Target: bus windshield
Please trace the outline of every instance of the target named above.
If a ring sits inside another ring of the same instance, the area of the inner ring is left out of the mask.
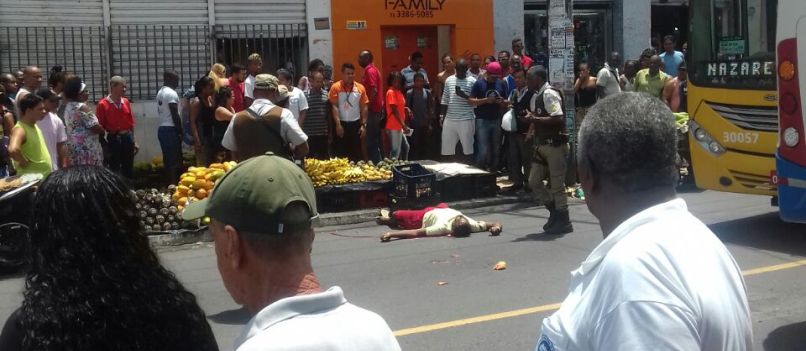
[[[691,82],[698,86],[722,88],[764,90],[776,90],[775,45],[775,35],[777,8],[777,0],[690,0],[691,21],[688,66]]]

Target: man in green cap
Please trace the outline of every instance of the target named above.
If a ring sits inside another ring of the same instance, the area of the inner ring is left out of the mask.
[[[305,172],[288,159],[268,153],[242,162],[219,180],[208,198],[191,204],[184,210],[183,217],[188,220],[209,216],[211,220],[210,229],[214,239],[217,264],[225,286],[235,302],[241,304],[254,316],[234,345],[237,351],[288,349],[369,350],[401,350],[386,321],[376,314],[348,303],[338,285],[323,291],[313,270],[310,255],[314,238],[313,224],[318,217],[314,187]]]

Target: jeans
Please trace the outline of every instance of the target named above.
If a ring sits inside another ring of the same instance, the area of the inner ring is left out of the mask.
[[[121,134],[109,134],[107,137],[107,143],[109,154],[108,165],[109,169],[127,179],[131,179],[133,175],[134,147],[134,138],[132,133],[123,133]]]
[[[390,158],[393,159],[408,160],[409,144],[407,138],[404,134],[402,130],[386,130],[386,133],[389,139],[390,143]]]
[[[476,119],[476,141],[477,149],[476,161],[478,168],[485,169],[492,171],[496,171],[499,163],[501,138],[501,118],[496,119]]]
[[[158,128],[158,138],[162,152],[165,171],[169,183],[174,183],[178,180],[181,173],[182,165],[182,141],[177,128],[172,126],[162,126]]]
[[[378,163],[381,159],[381,130],[380,121],[382,114],[381,112],[369,112],[367,122],[365,133],[366,133],[365,139],[367,150],[367,155],[369,159],[375,163]]]

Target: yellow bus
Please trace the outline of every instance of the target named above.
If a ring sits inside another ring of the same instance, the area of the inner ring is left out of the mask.
[[[730,192],[776,196],[776,188],[770,179],[775,167],[775,156],[778,139],[777,76],[775,55],[777,0],[690,0],[690,26],[687,64],[689,72],[688,89],[688,111],[691,117],[689,143],[694,177],[698,188]]]

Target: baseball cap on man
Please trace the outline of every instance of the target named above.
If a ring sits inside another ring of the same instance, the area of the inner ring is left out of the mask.
[[[306,173],[291,161],[270,152],[265,155],[254,157],[242,162],[223,176],[216,184],[208,198],[189,204],[183,212],[183,219],[192,220],[207,216],[228,225],[235,227],[238,231],[267,234],[280,234],[311,228],[318,216],[315,193],[312,183]]]
[[[486,72],[489,74],[501,76],[503,72],[503,70],[501,66],[498,62],[491,62],[487,65]]]
[[[279,82],[278,78],[270,74],[260,74],[255,77],[255,84],[254,89],[261,90],[278,90]]]

